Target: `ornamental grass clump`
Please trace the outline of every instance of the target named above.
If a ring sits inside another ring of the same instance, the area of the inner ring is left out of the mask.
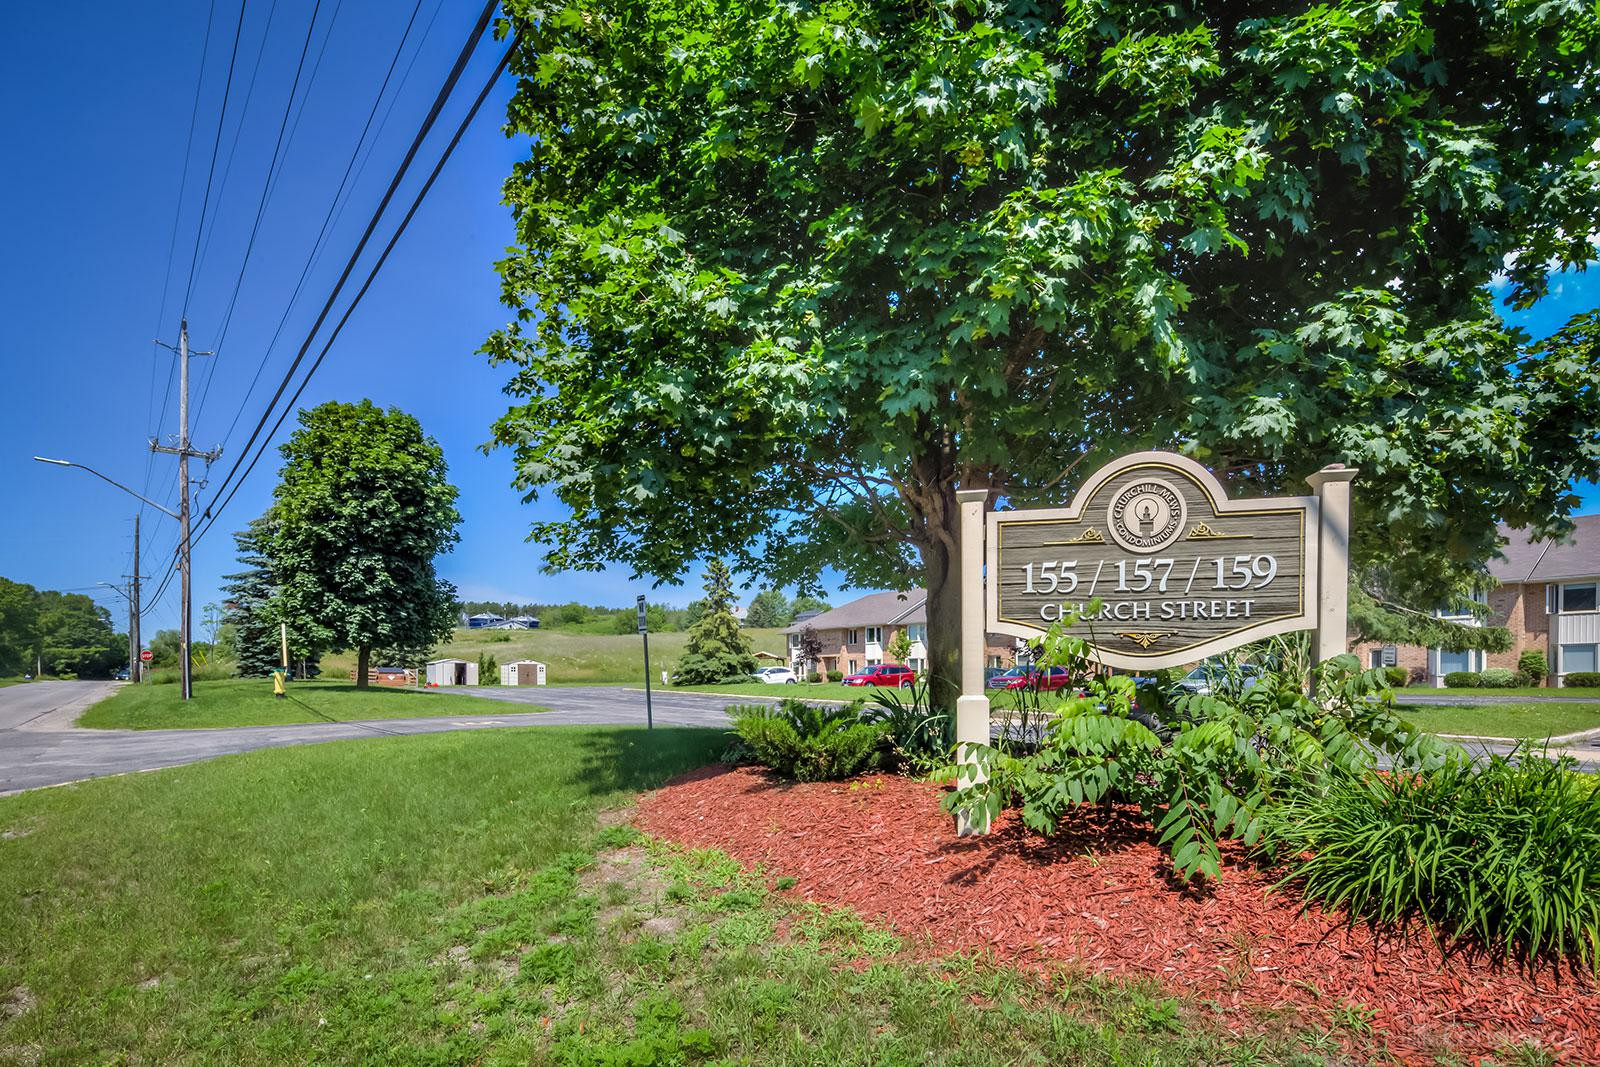
[[[788,698],[775,706],[757,705],[732,706],[728,709],[738,736],[754,760],[784,776],[807,782],[844,779],[879,767],[890,729],[884,724],[865,721],[860,700],[842,707],[816,705]]]
[[[1552,760],[1526,747],[1509,758],[1498,755],[1475,761],[1459,755],[1427,773],[1336,775],[1320,790],[1293,797],[1272,812],[1268,833],[1281,854],[1299,855],[1288,878],[1310,899],[1376,924],[1400,926],[1419,916],[1433,923],[1443,935],[1472,941],[1519,960],[1568,957],[1600,971],[1600,795],[1594,779],[1574,772],[1571,758]]]

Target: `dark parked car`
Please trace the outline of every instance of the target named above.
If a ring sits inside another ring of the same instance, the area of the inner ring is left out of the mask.
[[[843,684],[849,686],[880,686],[902,688],[913,686],[915,679],[915,672],[905,665],[881,664],[869,667],[862,671],[848,675],[843,680]]]

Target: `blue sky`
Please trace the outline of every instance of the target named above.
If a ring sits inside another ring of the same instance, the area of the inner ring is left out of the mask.
[[[210,0],[173,0],[155,5],[90,3],[72,8],[8,3],[0,14],[1,143],[8,149],[0,185],[9,255],[0,260],[0,350],[5,352],[6,419],[0,422],[0,480],[13,504],[0,512],[0,575],[48,588],[91,590],[128,572],[134,502],[89,475],[30,462],[34,454],[77,459],[164,502],[176,499],[176,465],[172,457],[149,458],[145,440],[156,431],[172,358],[150,339],[175,341],[238,5],[218,0],[182,209],[178,195]],[[540,548],[524,541],[528,522],[557,513],[553,501],[524,506],[510,486],[510,456],[477,450],[504,409],[503,374],[472,353],[506,317],[492,265],[512,237],[498,187],[521,150],[498,129],[510,83],[492,95],[386,267],[300,402],[368,398],[412,412],[443,445],[461,495],[463,543],[440,566],[467,598],[624,603],[649,588],[622,570],[552,576],[540,572]],[[396,78],[414,62],[382,131],[276,348],[267,349],[411,8],[372,0],[323,0],[306,76],[333,25],[269,202],[236,309],[217,356],[195,361],[197,400],[213,375],[192,424],[196,447],[224,446],[219,481],[294,354],[477,13],[476,2],[426,0]],[[314,0],[248,0],[229,114],[225,123],[196,278],[188,305],[193,344],[215,349]],[[231,533],[267,507],[277,465],[275,449],[266,456],[195,554],[197,615],[235,563]],[[1564,279],[1550,304],[1519,320],[1532,334],[1546,334],[1574,312],[1600,303],[1600,279],[1594,273]],[[144,571],[159,577],[177,539],[175,522],[146,511]],[[176,582],[145,619],[145,634],[177,624]],[[475,92],[495,60],[484,46],[461,82]],[[653,595],[680,604],[697,593],[693,585]],[[466,103],[462,98],[440,123],[452,130]],[[158,431],[177,430],[174,398]],[[240,403],[265,354],[261,385]],[[116,598],[99,596],[122,619]]]

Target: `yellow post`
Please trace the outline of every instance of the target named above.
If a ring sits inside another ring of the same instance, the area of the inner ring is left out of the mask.
[[[282,669],[274,669],[272,673],[273,679],[274,697],[280,699],[285,698],[286,694],[285,685],[286,670]]]

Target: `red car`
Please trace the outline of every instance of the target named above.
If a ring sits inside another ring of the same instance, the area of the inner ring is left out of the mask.
[[[990,688],[1010,689],[1010,690],[1034,688],[1040,691],[1055,692],[1067,687],[1070,680],[1068,669],[1061,667],[1040,668],[1020,667],[1011,670],[990,680]]]
[[[915,672],[907,666],[887,664],[882,664],[869,667],[862,671],[848,675],[842,680],[845,686],[878,686],[904,688],[912,686],[915,680]]]

